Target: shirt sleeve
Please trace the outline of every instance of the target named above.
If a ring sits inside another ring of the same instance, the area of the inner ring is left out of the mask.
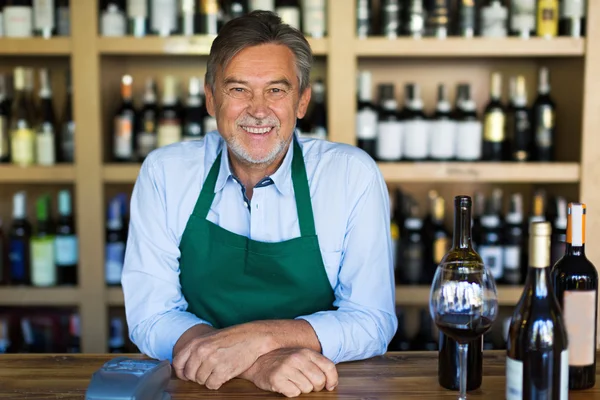
[[[398,322],[395,311],[395,286],[390,225],[389,196],[387,188],[379,170],[375,167],[365,189],[350,208],[349,218],[343,245],[342,260],[335,292],[337,310],[320,312],[300,317],[311,324],[321,344],[323,355],[336,363],[364,359],[383,354],[396,331]]]
[[[169,228],[167,223],[166,194],[164,183],[160,178],[161,174],[157,174],[154,166],[149,157],[142,166],[131,197],[129,230],[122,279],[126,316],[129,329],[129,337],[141,352],[155,359],[172,361],[172,353],[174,345],[183,333],[194,325],[207,322],[186,311],[188,305],[182,293],[179,278],[179,258],[180,254],[177,237]]]

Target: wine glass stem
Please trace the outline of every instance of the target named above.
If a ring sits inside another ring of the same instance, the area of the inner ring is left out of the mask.
[[[459,389],[460,391],[459,400],[466,400],[467,382],[467,353],[468,349],[467,344],[459,344],[459,374],[460,378]]]

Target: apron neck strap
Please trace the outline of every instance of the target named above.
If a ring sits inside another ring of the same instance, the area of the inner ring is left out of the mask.
[[[316,236],[314,220],[307,175],[301,148],[294,134],[293,145],[293,156],[291,170],[294,192],[296,203],[301,236]],[[206,218],[215,196],[214,191],[218,177],[222,154],[222,150],[218,155],[214,162],[204,183],[193,212],[195,215],[204,219]],[[225,146],[223,151],[227,151]]]

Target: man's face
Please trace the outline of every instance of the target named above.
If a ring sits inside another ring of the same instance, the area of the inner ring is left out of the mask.
[[[310,88],[299,94],[299,83],[295,63],[295,56],[286,46],[274,44],[265,44],[246,48],[232,59],[224,70],[218,70],[216,74],[214,94],[208,84],[205,88],[208,112],[217,119],[219,132],[226,141],[232,152],[240,159],[248,163],[269,165],[278,159],[286,151],[291,139],[296,119],[304,117],[310,98]]]

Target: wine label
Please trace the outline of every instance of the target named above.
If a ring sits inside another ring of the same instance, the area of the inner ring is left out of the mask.
[[[147,0],[128,0],[127,5],[127,13],[128,17],[132,18],[147,18],[148,14]]]
[[[582,18],[585,14],[585,0],[563,0],[560,4],[560,13],[562,17],[567,18]]]
[[[55,237],[55,262],[57,267],[66,266],[76,265],[78,262],[78,240],[77,236],[73,235],[62,235]]]
[[[527,32],[535,31],[535,16],[536,0],[513,0],[511,4],[511,9],[512,9],[510,22],[512,30],[518,32],[526,31]]]
[[[456,148],[455,152],[457,160],[469,161],[473,161],[481,159],[482,145],[482,125],[480,121],[462,121],[457,124],[456,139]]]
[[[326,30],[325,6],[325,0],[305,0],[302,2],[303,10],[303,33],[314,38],[323,38]]]
[[[4,10],[5,32],[6,37],[31,37],[33,33],[33,17],[32,8],[27,6],[5,6]]]
[[[37,164],[46,166],[50,166],[56,164],[55,149],[55,144],[54,135],[52,131],[45,130],[45,132],[41,132],[36,135],[36,152]]]
[[[35,160],[35,136],[32,130],[28,129],[17,129],[12,132],[11,139],[12,160],[14,164],[22,166],[28,166],[33,164]]]
[[[374,139],[377,137],[377,119],[378,117],[376,111],[371,109],[365,109],[358,112],[356,116],[356,131],[357,139],[361,139],[365,140]]]
[[[10,239],[9,242],[9,255],[10,273],[11,279],[22,281],[26,275],[26,271],[29,267],[26,263],[25,256],[26,246],[26,242],[21,239]]]
[[[549,106],[545,105],[540,107],[537,112],[539,122],[537,123],[535,137],[535,142],[538,147],[551,147],[553,139],[552,136],[552,131],[554,128],[555,118],[553,109]]]
[[[52,286],[56,285],[56,274],[54,248],[54,242],[53,238],[35,238],[31,240],[31,278],[33,286]]]
[[[596,329],[595,324],[597,304],[595,291],[567,291],[564,292],[563,305],[563,314],[568,335],[569,351],[568,365],[575,366],[587,366],[594,364],[595,354],[595,335]]]
[[[34,26],[36,30],[40,30],[46,28],[53,29],[55,26],[54,19],[54,0],[34,0],[33,4]]]
[[[505,140],[506,117],[504,113],[500,111],[493,111],[485,115],[484,136],[484,140],[491,142],[501,142]]]
[[[396,121],[383,121],[378,123],[378,133],[376,147],[376,157],[379,159],[389,161],[396,161],[402,159],[403,151],[402,147],[403,143],[402,137],[403,135],[403,123]]]
[[[153,0],[151,3],[151,16],[150,21],[152,30],[157,32],[161,35],[167,35],[176,30],[177,24],[177,0]]]
[[[138,155],[143,158],[144,158],[152,151],[156,148],[157,143],[157,139],[156,134],[152,133],[144,132],[140,132],[137,137],[138,151]]]
[[[128,159],[132,157],[133,151],[133,145],[132,141],[133,131],[133,122],[131,118],[118,116],[115,117],[114,150],[114,155],[119,158]]]
[[[521,264],[521,248],[517,245],[508,245],[504,247],[503,255],[504,269],[507,270],[512,270],[510,271],[519,270],[520,272]]]
[[[523,384],[523,362],[507,357],[506,366],[506,400],[522,400]]]
[[[495,280],[502,278],[503,272],[503,250],[501,246],[480,245],[479,249],[479,253],[481,257],[486,268],[490,270]]]
[[[448,120],[430,121],[430,148],[429,153],[431,158],[436,159],[450,159],[454,158],[456,149],[456,137],[457,125],[455,121]]]
[[[109,37],[120,37],[126,35],[126,19],[124,15],[120,12],[116,13],[107,12],[103,12],[101,19],[101,35]]]
[[[106,283],[111,284],[118,284],[121,282],[121,278],[123,267],[125,252],[125,242],[115,242],[106,244],[105,265],[105,275]]]
[[[543,37],[553,37],[557,35],[558,31],[558,0],[540,0],[538,5],[537,24],[537,35]]]
[[[160,123],[158,129],[158,141],[157,146],[160,147],[166,146],[170,144],[176,143],[181,141],[182,133],[181,125],[177,121],[173,123]]]
[[[403,123],[404,157],[418,160],[428,158],[429,140],[429,122],[422,120],[408,120]]]
[[[283,23],[287,24],[296,29],[300,30],[300,9],[297,7],[290,7],[285,6],[281,7],[277,7],[276,11],[279,16],[282,20]]]

